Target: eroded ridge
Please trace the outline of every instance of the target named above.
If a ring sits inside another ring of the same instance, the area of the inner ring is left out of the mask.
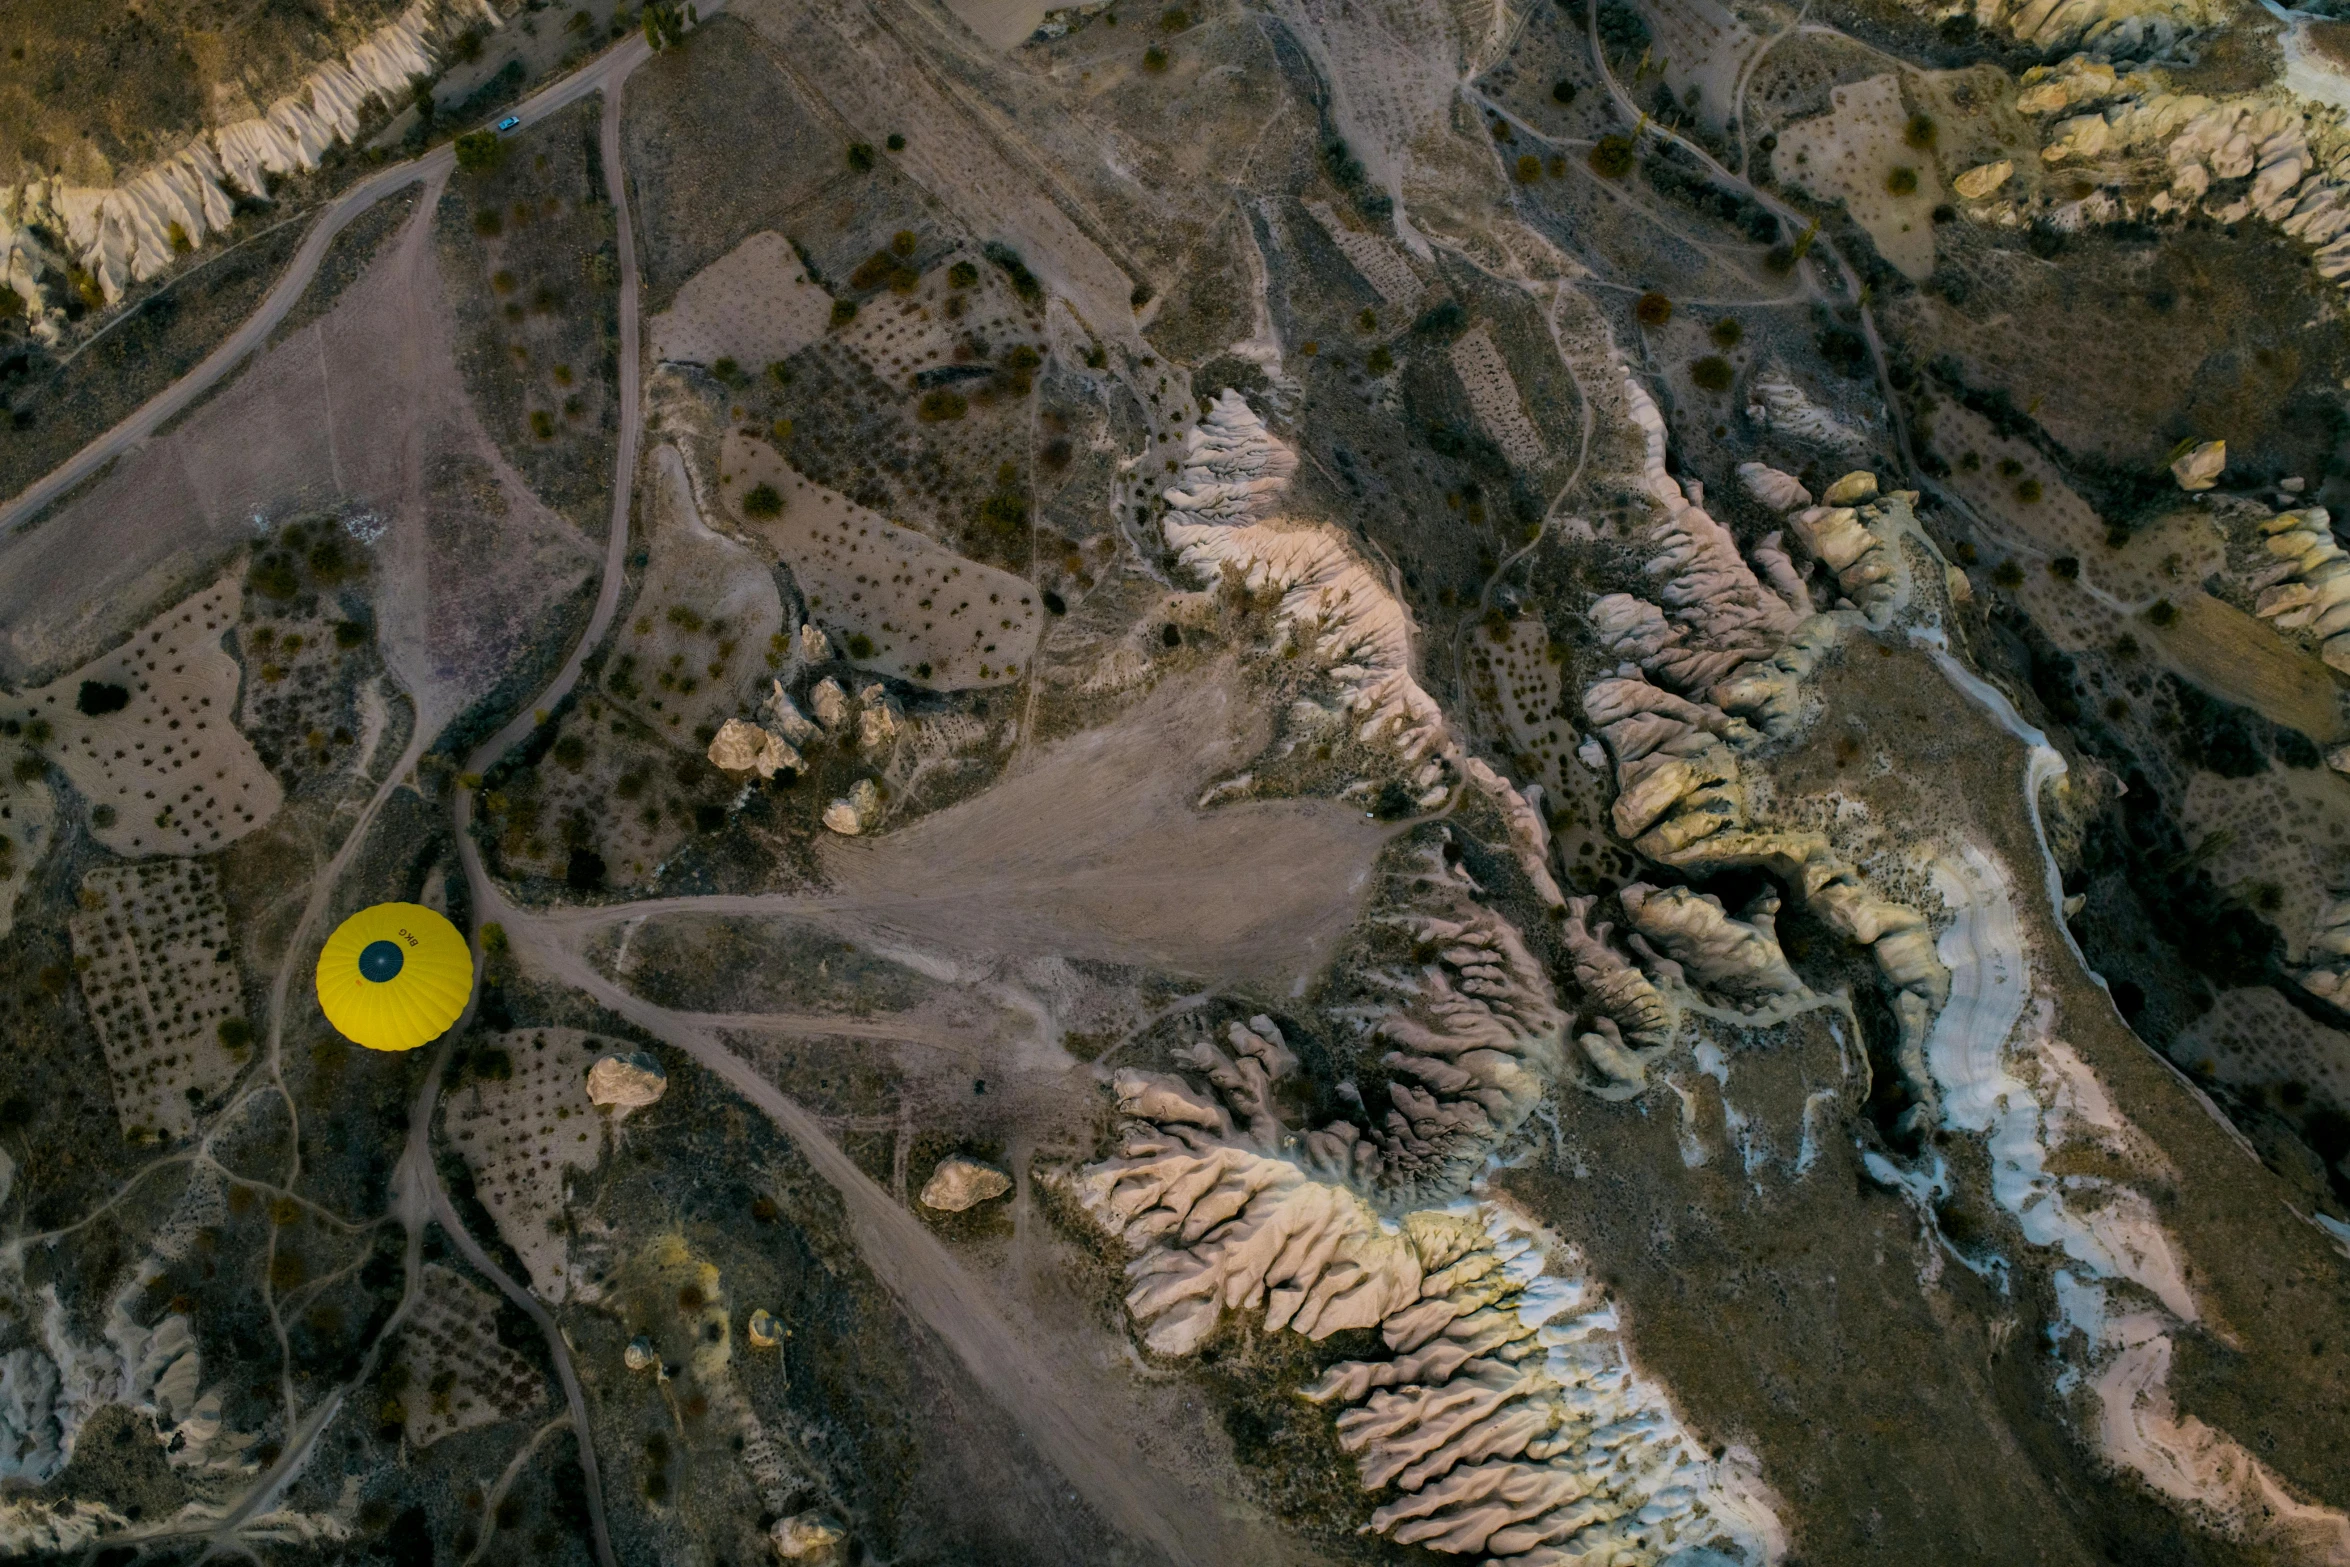
[[[1754,819],[1740,758],[1799,738],[1808,721],[1806,682],[1849,632],[1890,626],[1909,605],[1913,589],[1899,551],[1916,526],[1907,492],[1879,497],[1873,474],[1849,474],[1815,507],[1795,481],[1762,468],[1743,481],[1789,508],[1800,545],[1833,576],[1837,607],[1815,609],[1808,580],[1775,532],[1756,546],[1759,577],[1728,533],[1665,469],[1663,420],[1636,383],[1627,391],[1633,418],[1646,437],[1645,482],[1660,511],[1650,572],[1661,579],[1657,602],[1614,593],[1594,602],[1590,617],[1604,648],[1626,661],[1584,690],[1583,706],[1616,781],[1610,825],[1652,861],[1701,876],[1735,868],[1762,868],[1847,941],[1870,948],[1892,995],[1902,1071],[1918,1098],[1909,1115],[1929,1116],[1932,1090],[1921,1056],[1926,1029],[1947,998],[1949,981],[1923,914],[1871,891],[1855,865],[1818,832],[1774,827]],[[1636,885],[1619,895],[1652,973],[1748,1004],[1800,990],[1774,936],[1775,894],[1734,917],[1711,897]],[[1615,1058],[1589,1051],[1596,1067]]]
[[[1338,1364],[1300,1393],[1337,1409],[1337,1428],[1367,1490],[1394,1487],[1395,1497],[1371,1513],[1371,1527],[1403,1543],[1527,1567],[1598,1561],[1647,1564],[1697,1545],[1755,1564],[1777,1560],[1785,1539],[1748,1455],[1733,1448],[1717,1461],[1676,1416],[1667,1394],[1635,1370],[1620,1316],[1568,1247],[1492,1193],[1384,1218],[1349,1179],[1354,1140],[1289,1132],[1272,1108],[1272,1092],[1294,1064],[1267,1019],[1231,1029],[1235,1055],[1197,1047],[1221,1096],[1170,1075],[1123,1071],[1116,1082],[1124,1121],[1117,1154],[1076,1178],[1080,1200],[1135,1251],[1128,1305],[1154,1351],[1187,1354],[1212,1334],[1226,1311],[1264,1311],[1264,1332],[1294,1331],[1318,1340],[1345,1329],[1376,1329],[1388,1356]]]

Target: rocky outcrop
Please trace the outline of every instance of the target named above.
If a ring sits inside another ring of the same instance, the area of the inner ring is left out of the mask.
[[[950,1156],[939,1161],[919,1194],[919,1200],[924,1206],[940,1212],[957,1213],[1002,1196],[1013,1188],[1011,1177],[1003,1171],[987,1164],[961,1156]]]
[[[1407,1210],[1387,1221],[1323,1155],[1322,1133],[1293,1137],[1272,1111],[1274,1087],[1292,1062],[1254,1023],[1239,1054],[1213,1069],[1221,1099],[1171,1076],[1122,1071],[1116,1084],[1124,1119],[1117,1154],[1076,1177],[1079,1200],[1133,1250],[1127,1304],[1153,1351],[1181,1355],[1198,1347],[1227,1311],[1263,1312],[1262,1330],[1324,1338],[1343,1329],[1376,1329],[1385,1355],[1337,1363],[1300,1393],[1334,1409],[1339,1444],[1355,1458],[1363,1488],[1392,1498],[1370,1512],[1369,1527],[1397,1541],[1477,1559],[1554,1567],[1585,1561],[1649,1561],[1698,1547],[1750,1564],[1772,1561],[1785,1538],[1748,1457],[1732,1450],[1717,1460],[1681,1423],[1665,1392],[1633,1369],[1620,1314],[1565,1246],[1496,1197]]]
[[[601,1056],[591,1066],[587,1075],[587,1094],[592,1105],[613,1112],[616,1120],[637,1109],[647,1108],[664,1097],[667,1085],[665,1072],[647,1051]]]
[[[2160,53],[2192,35],[2230,20],[2234,13],[2216,0],[1979,0],[1968,14],[1983,30],[2005,35],[2024,48],[2046,54],[2062,49],[2082,49],[2101,61]],[[1947,8],[1919,7],[1942,16]]]
[[[1748,1002],[1801,993],[1806,988],[1788,965],[1775,935],[1776,894],[1766,892],[1734,919],[1718,898],[1683,887],[1660,889],[1640,882],[1623,887],[1617,897],[1637,933],[1632,939],[1656,967],[1693,986]]]
[[[754,772],[763,780],[770,780],[780,771],[800,772],[806,766],[799,753],[778,734],[740,719],[727,719],[713,739],[706,753],[709,762],[723,771],[741,773]]]
[[[859,779],[845,797],[834,799],[822,812],[822,824],[831,831],[844,836],[858,836],[878,825],[882,812],[882,802],[877,784],[871,779]]]
[[[328,60],[262,114],[201,133],[176,154],[110,187],[83,187],[52,178],[0,193],[0,277],[25,300],[28,315],[53,336],[55,327],[38,279],[56,265],[30,232],[39,226],[62,236],[76,261],[93,276],[111,303],[132,283],[166,272],[188,250],[231,225],[234,209],[231,192],[266,198],[271,176],[315,169],[327,147],[357,137],[370,103],[399,104],[415,79],[432,74],[436,52],[454,35],[471,24],[501,25],[488,0],[415,0],[403,13],[352,48],[341,60]]]
[[[2283,630],[2307,630],[2319,639],[2319,651],[2328,666],[2350,673],[2350,556],[2334,540],[2328,512],[2320,506],[2282,512],[2261,522],[2268,552],[2280,558],[2277,564],[2253,578],[2257,614]]]
[[[2197,443],[2170,464],[2170,470],[2181,489],[2190,492],[2206,491],[2215,487],[2226,467],[2227,455],[2225,442],[2214,440]]]

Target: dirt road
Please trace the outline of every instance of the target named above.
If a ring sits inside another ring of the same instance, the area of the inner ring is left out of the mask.
[[[446,144],[412,160],[383,170],[350,189],[323,212],[279,281],[254,314],[190,372],[40,480],[0,506],[0,569],[6,569],[5,541],[57,498],[148,438],[264,344],[303,296],[336,235],[379,200],[416,182],[443,178],[454,166],[454,149]],[[642,36],[633,36],[577,72],[546,87],[511,112],[528,125],[594,93],[605,92],[607,104],[617,103],[619,83],[651,53]],[[606,167],[612,167],[616,145],[609,117],[606,135]]]

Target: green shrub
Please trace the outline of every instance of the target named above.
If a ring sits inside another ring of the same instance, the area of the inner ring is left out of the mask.
[[[1529,153],[1521,155],[1516,161],[1514,168],[1516,180],[1522,184],[1538,183],[1542,176],[1542,164],[1539,156]]]
[[[850,633],[846,640],[846,648],[852,659],[859,660],[869,659],[875,651],[875,646],[869,637],[861,632]]]
[[[467,173],[481,175],[494,171],[504,159],[505,144],[495,131],[485,130],[463,133],[455,138],[454,146],[457,167]]]
[[[1898,198],[1915,194],[1919,185],[1919,178],[1916,169],[1906,166],[1896,166],[1886,177],[1885,185],[1888,192]]]
[[[858,309],[857,301],[848,299],[836,299],[831,308],[831,325],[836,328],[845,326],[855,319]]]
[[[1635,303],[1634,311],[1636,319],[1641,325],[1653,329],[1669,324],[1673,311],[1672,301],[1661,293],[1650,291],[1639,296]]]
[[[871,144],[859,142],[850,144],[846,152],[846,164],[852,171],[863,172],[870,171],[875,166],[876,158],[875,151]]]
[[[242,1051],[250,1047],[253,1039],[253,1030],[248,1020],[240,1017],[224,1019],[217,1025],[216,1034],[221,1044],[230,1051]]]
[[[1728,390],[1734,379],[1733,368],[1728,360],[1719,356],[1706,356],[1692,363],[1690,374],[1693,383],[1703,390],[1717,393]]]
[[[975,286],[979,275],[976,265],[968,261],[958,261],[948,269],[948,281],[951,287],[958,289],[967,289]]]
[[[781,515],[784,509],[783,497],[772,484],[763,482],[752,487],[742,498],[741,506],[745,516],[761,519],[770,519]]]
[[[1169,57],[1163,49],[1155,44],[1145,50],[1142,60],[1143,69],[1150,74],[1162,74],[1168,69]]]
[[[1594,173],[1609,179],[1620,179],[1629,173],[1634,165],[1633,146],[1629,139],[1620,135],[1609,135],[1599,138],[1588,156],[1588,164]]]
[[[482,237],[497,237],[502,234],[504,225],[501,213],[494,207],[483,207],[474,213],[473,224],[475,232]]]
[[[967,399],[960,393],[948,388],[937,388],[927,393],[918,404],[918,417],[925,422],[943,422],[962,419],[965,415],[968,407]]]
[[[554,439],[556,428],[552,414],[542,408],[531,412],[529,416],[529,427],[534,437],[542,441]]]
[[[1742,340],[1743,330],[1741,323],[1732,317],[1725,317],[1715,321],[1708,334],[1717,346],[1726,350],[1734,347]]]
[[[1385,376],[1393,370],[1395,363],[1392,353],[1384,344],[1373,348],[1366,357],[1365,366],[1368,373],[1375,377]]]

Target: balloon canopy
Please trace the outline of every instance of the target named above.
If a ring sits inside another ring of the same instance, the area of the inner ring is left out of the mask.
[[[444,916],[415,903],[385,903],[365,909],[345,920],[325,942],[316,969],[316,996],[329,1022],[352,1042],[380,1051],[404,1051],[426,1044],[444,1033],[463,1012],[472,990],[473,964],[467,940]]]

